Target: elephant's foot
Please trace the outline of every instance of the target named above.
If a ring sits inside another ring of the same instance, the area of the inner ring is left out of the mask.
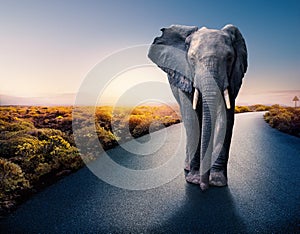
[[[200,175],[199,171],[193,170],[191,170],[186,176],[185,178],[188,183],[199,184],[200,182]]]
[[[202,191],[204,191],[208,189],[209,187],[209,174],[208,172],[204,174],[205,175],[200,176],[200,187]]]
[[[227,178],[225,176],[223,171],[220,171],[216,172],[211,172],[210,175],[209,184],[213,186],[222,187],[227,185]]]

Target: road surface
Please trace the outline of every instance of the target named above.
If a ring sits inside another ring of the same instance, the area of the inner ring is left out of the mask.
[[[261,113],[237,114],[229,163],[229,186],[224,188],[211,188],[203,194],[198,186],[185,183],[183,170],[174,180],[162,186],[142,191],[137,191],[122,189],[108,184],[99,179],[86,167],[42,191],[20,206],[14,213],[0,221],[0,233],[142,233],[239,233],[270,232],[291,233],[300,232],[300,139],[292,136],[287,135],[269,127],[264,121]],[[171,133],[168,137],[169,142],[178,137],[183,125],[179,124],[166,129]],[[126,156],[126,151],[116,147],[110,153]],[[173,146],[169,143],[163,146],[161,150],[167,154]],[[145,158],[144,166],[151,167],[152,161]],[[129,166],[135,160],[125,160],[123,164]],[[141,166],[143,160],[139,158],[137,167]],[[122,157],[116,157],[116,161],[122,161]]]

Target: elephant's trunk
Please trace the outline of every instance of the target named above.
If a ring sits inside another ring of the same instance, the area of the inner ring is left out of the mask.
[[[208,188],[209,178],[209,171],[211,167],[211,160],[212,158],[214,133],[216,118],[216,109],[217,111],[216,102],[216,93],[214,92],[208,91],[202,94],[203,104],[202,127],[201,140],[200,163],[200,175],[201,177],[200,186],[202,190],[206,190]]]
[[[196,83],[196,91],[198,86],[202,96],[202,124],[201,139],[200,162],[200,186],[202,190],[208,189],[209,185],[209,173],[211,168],[214,138],[215,127],[217,115],[217,106],[219,99],[221,96],[219,93],[219,89],[214,79],[211,74],[210,76],[203,78],[197,80],[201,83],[198,85]]]

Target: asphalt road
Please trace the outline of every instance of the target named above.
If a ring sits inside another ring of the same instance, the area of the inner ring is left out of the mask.
[[[129,190],[116,187],[104,182],[97,177],[86,167],[42,191],[23,204],[14,213],[0,221],[0,233],[7,233],[174,233],[253,233],[258,232],[271,233],[293,233],[300,232],[300,139],[281,133],[267,125],[262,118],[262,113],[237,114],[229,163],[229,186],[224,188],[211,188],[203,193],[198,186],[185,183],[183,169],[177,177],[165,185],[145,190]],[[154,154],[152,160],[145,156],[137,158],[120,147],[110,151],[110,155],[115,161],[136,169],[144,166],[149,168],[153,165],[161,163],[163,152],[167,155],[175,146],[171,144],[176,141],[182,129],[182,125],[178,124],[167,129],[168,136],[165,144]],[[147,136],[140,141],[147,141]]]

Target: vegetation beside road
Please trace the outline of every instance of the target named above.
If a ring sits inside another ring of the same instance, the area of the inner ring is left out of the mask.
[[[256,105],[244,106],[235,106],[235,113],[240,113],[251,112],[264,111],[268,111],[270,108],[270,106],[268,106],[260,104],[254,104]]]
[[[300,137],[300,108],[288,107],[284,107],[277,105],[273,105],[269,110],[264,116],[265,121],[272,127],[277,129],[285,133],[299,137]]]
[[[235,109],[235,113],[253,112],[260,111],[268,111],[264,114],[264,118],[267,123],[272,127],[282,132],[299,137],[300,137],[300,107],[296,108],[292,107],[284,107],[277,104],[270,106],[269,106],[258,104],[254,105],[248,106],[236,106]]]
[[[77,109],[76,116],[72,116],[72,107],[34,107],[2,106],[0,109],[0,216],[14,209],[16,205],[40,189],[77,170],[84,165],[83,161],[88,161],[95,158],[95,145],[100,142],[104,151],[109,149],[134,137],[138,137],[149,133],[149,128],[154,131],[180,122],[180,118],[173,109],[167,106],[139,106],[133,109],[128,107],[98,107],[95,109],[91,107],[81,107]],[[79,132],[76,133],[85,144],[83,149],[79,150],[75,145],[72,124],[75,120]],[[89,119],[90,113],[93,113],[93,120]],[[93,138],[93,133],[97,135]]]

